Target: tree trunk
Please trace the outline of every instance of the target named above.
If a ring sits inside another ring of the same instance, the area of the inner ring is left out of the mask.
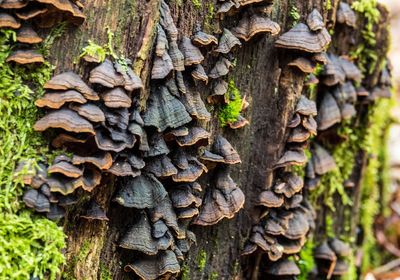
[[[197,244],[192,246],[183,263],[186,279],[268,279],[256,273],[261,256],[242,257],[241,253],[259,214],[255,204],[259,193],[273,182],[274,174],[273,167],[284,151],[288,132],[287,125],[293,114],[293,110],[302,92],[305,75],[286,65],[297,56],[293,52],[280,50],[273,46],[276,39],[268,34],[254,38],[235,51],[236,65],[227,78],[233,80],[250,105],[244,114],[251,124],[239,130],[219,127],[217,109],[208,108],[212,115],[212,122],[202,125],[215,136],[220,134],[227,138],[240,154],[242,163],[231,168],[231,176],[246,196],[244,208],[232,219],[224,219],[216,225],[208,227],[190,226],[197,238]],[[89,39],[101,45],[107,43],[107,29],[115,34],[113,42],[117,54],[133,60],[135,72],[140,75],[145,84],[142,101],[149,95],[149,71],[152,61],[155,30],[160,17],[159,9],[162,0],[86,0],[84,9],[87,19],[81,27],[69,29],[62,39],[52,47],[51,58],[57,73],[73,69],[87,78],[89,69],[85,63],[74,63]],[[123,182],[109,175],[91,195],[106,209],[109,222],[78,219],[79,205],[69,211],[64,226],[68,237],[67,260],[63,275],[79,279],[103,279],[109,272],[113,279],[134,279],[133,273],[124,272],[123,268],[132,256],[117,247],[117,241],[135,217],[135,211],[124,208],[112,201],[113,193]],[[332,8],[328,12],[325,0],[276,1],[267,12],[271,19],[280,24],[283,33],[292,26],[291,10],[297,6],[301,22],[305,22],[307,15],[315,8],[321,11],[329,27],[335,30],[331,50],[339,55],[348,54],[350,49],[362,41],[358,30],[334,28],[338,0],[332,1]],[[216,1],[202,0],[199,8],[195,6],[196,1],[169,0],[169,5],[179,31],[179,36],[191,36],[197,24],[201,24],[208,32],[218,34],[225,28],[232,29],[240,19],[241,13],[219,19],[211,12],[218,7]],[[360,150],[354,174],[357,182],[352,194],[355,206],[359,205],[359,188],[367,155]],[[383,46],[377,55],[383,60],[387,46],[386,32],[377,30],[379,46]],[[318,210],[316,238],[322,237],[324,230],[324,207]],[[212,53],[204,53],[206,58],[203,64],[208,73],[217,59]],[[358,223],[357,206],[352,211],[350,236],[355,236],[355,229]],[[365,105],[360,105],[360,125],[368,125],[366,115],[369,111]],[[368,76],[365,85],[371,87],[375,85],[379,70]],[[198,85],[204,101],[210,92],[210,86]],[[344,231],[339,225],[336,229],[338,234]],[[345,211],[338,205],[338,213]],[[201,181],[207,184],[207,176]],[[345,223],[339,221],[337,225]],[[205,265],[198,264],[205,261]]]

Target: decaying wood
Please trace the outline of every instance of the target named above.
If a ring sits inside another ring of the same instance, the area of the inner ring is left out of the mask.
[[[272,183],[273,166],[278,158],[282,155],[287,136],[287,125],[293,114],[293,109],[302,91],[305,75],[286,65],[295,58],[292,53],[276,49],[274,45],[275,38],[263,35],[254,38],[233,54],[237,57],[236,66],[229,76],[235,83],[250,104],[244,115],[251,124],[239,130],[221,129],[216,121],[212,121],[206,126],[213,136],[223,134],[232,144],[241,156],[242,164],[233,167],[231,175],[246,195],[245,208],[232,220],[223,220],[217,225],[209,227],[191,226],[197,238],[197,245],[192,246],[185,262],[190,279],[208,279],[214,274],[218,275],[218,279],[258,279],[258,264],[264,260],[261,256],[241,257],[241,252],[248,237],[252,226],[257,222],[254,204],[259,193]],[[53,47],[51,58],[56,67],[56,73],[71,70],[87,75],[86,63],[73,63],[89,39],[101,45],[107,42],[107,28],[115,34],[114,47],[118,53],[134,61],[134,70],[144,80],[146,90],[141,94],[145,101],[149,93],[148,80],[155,28],[158,21],[160,0],[86,0],[84,11],[87,15],[87,20],[78,30],[71,28],[63,38]],[[93,196],[106,209],[110,222],[82,220],[77,218],[78,206],[68,213],[65,225],[68,240],[66,272],[73,274],[76,279],[99,279],[102,270],[108,270],[113,275],[113,279],[133,279],[132,274],[128,274],[121,269],[130,258],[129,254],[117,247],[116,243],[127,227],[136,220],[136,211],[124,208],[111,201],[112,194],[123,182],[108,178],[94,192]],[[272,20],[279,23],[283,31],[287,31],[292,23],[288,14],[292,6],[297,6],[303,22],[314,7],[324,11],[323,15],[328,21],[328,25],[333,27],[338,0],[332,1],[333,8],[328,12],[324,10],[325,1],[321,0],[295,1],[275,1],[268,13]],[[216,6],[216,1],[203,0],[201,8],[195,8],[191,1],[171,1],[170,5],[181,36],[190,36],[198,24],[203,24],[207,17],[210,5]],[[220,21],[216,18],[208,19],[210,31],[223,32],[221,27],[232,28],[238,23],[239,13]],[[348,40],[350,35],[349,30],[344,30],[336,35],[335,51],[339,54],[347,53],[350,47]],[[361,169],[355,171],[355,177],[361,178],[366,159],[366,154],[359,154],[359,159]],[[205,65],[206,71],[210,70],[217,58],[211,54],[207,53]],[[198,87],[204,101],[209,93],[209,89],[200,83]],[[359,203],[359,183],[353,193],[355,203]],[[378,33],[378,41],[384,41],[385,33],[381,29]],[[199,268],[199,261],[202,254],[205,259],[205,268]],[[372,75],[368,84],[372,85],[376,82],[377,72]],[[210,107],[213,119],[218,119],[217,111]],[[322,210],[318,219],[324,227]],[[88,251],[79,259],[84,247],[88,247]],[[360,40],[360,35],[356,34],[355,40]],[[378,53],[383,56],[384,49]]]

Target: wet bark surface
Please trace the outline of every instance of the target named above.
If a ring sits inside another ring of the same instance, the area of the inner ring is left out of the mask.
[[[251,124],[239,130],[221,129],[216,121],[211,121],[206,128],[214,135],[222,134],[228,139],[241,155],[242,163],[231,168],[231,176],[247,196],[244,208],[231,220],[224,219],[216,225],[210,227],[190,226],[197,238],[197,244],[192,246],[184,263],[188,270],[190,279],[209,279],[213,274],[219,276],[215,279],[250,279],[254,268],[254,257],[241,257],[241,251],[250,233],[251,226],[256,223],[257,211],[254,207],[254,202],[261,190],[269,186],[273,179],[273,165],[282,154],[285,145],[287,134],[286,126],[293,113],[293,108],[302,91],[304,75],[286,66],[294,54],[274,48],[275,38],[268,35],[262,35],[254,38],[235,51],[236,65],[227,78],[233,79],[243,95],[250,104],[244,115]],[[159,19],[159,0],[86,0],[84,11],[88,18],[84,24],[77,29],[72,27],[52,49],[51,61],[56,67],[56,72],[75,70],[86,75],[91,68],[87,63],[75,63],[81,50],[89,39],[101,45],[107,43],[107,28],[116,35],[113,42],[117,53],[134,61],[135,70],[147,84],[143,97],[149,95],[148,76],[151,57],[154,27]],[[137,218],[137,212],[119,206],[112,201],[112,194],[124,181],[108,177],[92,194],[107,211],[109,223],[98,221],[92,222],[76,218],[80,206],[69,212],[65,224],[68,241],[66,270],[73,274],[75,279],[100,279],[101,271],[105,269],[111,272],[113,279],[134,279],[133,274],[124,273],[123,267],[133,255],[118,248],[116,244],[120,236]],[[239,21],[240,13],[224,19],[208,18],[210,5],[216,6],[215,2],[203,0],[201,9],[195,8],[191,1],[182,1],[181,5],[169,3],[180,34],[190,36],[197,24],[205,25],[209,32],[220,32],[223,27],[231,28]],[[283,32],[289,29],[292,21],[289,15],[291,6],[297,6],[303,22],[313,8],[320,9],[328,20],[328,26],[334,24],[335,12],[338,1],[332,1],[333,7],[330,12],[324,11],[325,3],[321,0],[299,1],[275,1],[268,13],[273,20],[279,23]],[[336,34],[338,43],[334,48],[337,54],[347,53],[349,48],[349,32],[344,31]],[[217,58],[208,52],[203,65],[208,73]],[[356,176],[361,177],[362,168],[365,164],[365,155],[360,154],[360,170],[355,171]],[[201,252],[205,252],[206,266],[200,270],[198,265]],[[208,86],[200,88],[203,98],[207,96],[210,90]],[[81,259],[77,258],[86,246],[89,252]],[[208,107],[215,120],[218,114],[214,108]],[[358,196],[356,187],[353,196]]]

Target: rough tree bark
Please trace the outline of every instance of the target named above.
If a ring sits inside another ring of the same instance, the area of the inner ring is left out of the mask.
[[[237,86],[250,103],[245,115],[251,124],[240,130],[221,129],[216,122],[210,122],[207,129],[214,134],[223,134],[233,145],[241,156],[242,164],[233,167],[231,173],[233,178],[247,196],[245,206],[233,220],[223,220],[218,224],[207,228],[196,226],[191,227],[197,237],[197,245],[192,246],[186,261],[191,279],[209,279],[213,272],[218,274],[218,279],[250,279],[255,261],[250,257],[243,258],[240,255],[255,220],[254,201],[260,190],[272,180],[272,168],[277,159],[281,156],[286,140],[287,133],[286,126],[293,113],[293,108],[302,91],[304,76],[285,66],[294,55],[289,52],[280,51],[274,47],[275,38],[268,35],[255,38],[233,53],[237,59],[236,66],[229,75],[229,79],[235,80]],[[160,0],[86,0],[84,11],[88,19],[78,30],[70,28],[60,42],[53,46],[51,58],[57,72],[73,69],[87,76],[87,68],[83,63],[73,64],[89,38],[99,44],[105,44],[107,40],[107,28],[115,34],[114,45],[117,52],[134,61],[135,70],[148,85],[148,75],[151,58],[154,30],[159,18],[159,10]],[[111,222],[87,221],[77,218],[77,210],[71,210],[65,221],[65,229],[68,236],[67,261],[65,270],[78,279],[100,279],[101,270],[107,269],[111,272],[113,279],[132,279],[134,275],[123,272],[123,264],[129,260],[129,256],[123,255],[116,245],[119,235],[132,219],[135,214],[111,201],[112,194],[120,182],[109,176],[92,194],[106,209]],[[205,24],[209,31],[219,32],[222,27],[231,28],[238,22],[239,15],[219,20],[214,17],[210,19],[210,7],[216,6],[216,1],[203,0],[200,8],[196,8],[192,1],[170,1],[170,6],[180,34],[190,36],[196,24]],[[332,8],[328,13],[324,0],[305,0],[281,1],[275,0],[268,12],[272,20],[278,22],[283,31],[289,30],[291,23],[290,9],[296,5],[301,16],[300,21],[304,21],[309,12],[315,7],[322,12],[329,25],[333,26],[338,0],[332,1]],[[204,270],[197,270],[200,251],[206,251],[206,264]],[[349,43],[335,45],[335,50],[339,54],[348,52]],[[208,54],[204,65],[208,71],[216,58]],[[340,41],[348,39],[348,33],[339,33],[335,38]],[[365,162],[365,155],[360,154],[360,162]],[[84,247],[86,251],[82,258],[79,257]],[[204,97],[208,95],[207,89],[203,88]],[[215,119],[218,114],[210,108]],[[355,173],[360,174],[362,168]],[[144,97],[149,93],[145,90]]]

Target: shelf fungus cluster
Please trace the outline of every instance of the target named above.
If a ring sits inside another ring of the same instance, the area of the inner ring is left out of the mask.
[[[318,269],[318,273],[325,276],[327,279],[331,279],[332,275],[337,277],[345,275],[349,271],[349,266],[346,261],[346,258],[353,252],[349,246],[349,245],[337,238],[333,238],[328,241],[324,241],[318,246],[314,250],[314,257],[316,261]]]
[[[36,183],[40,181],[57,197],[71,198],[79,194],[78,188],[91,193],[101,182],[103,173],[109,173],[118,176],[139,176],[144,165],[140,152],[147,152],[150,148],[143,126],[143,121],[135,104],[135,98],[139,90],[143,88],[140,78],[134,74],[130,68],[124,68],[119,64],[107,60],[90,71],[90,87],[80,76],[72,72],[66,72],[56,75],[45,84],[46,93],[34,103],[39,107],[46,109],[46,114],[34,124],[34,130],[43,132],[51,129],[55,136],[52,140],[52,146],[57,149],[65,149],[73,156],[60,155],[48,166],[41,166],[28,184],[35,190],[39,192],[38,197],[43,198],[40,194],[42,186]],[[93,216],[84,214],[83,217],[96,219],[105,220],[105,215],[96,212],[98,208],[93,201],[86,213],[97,213]],[[59,201],[48,198],[52,205],[61,205]],[[77,200],[73,199],[64,207],[70,205]],[[33,194],[32,189],[27,192]],[[32,206],[31,202],[26,205]]]
[[[58,22],[66,20],[74,24],[79,25],[86,19],[81,10],[84,6],[79,0],[75,1],[65,0],[33,0],[29,1],[21,0],[5,0],[0,2],[0,28],[5,29],[11,29],[16,31],[17,48],[7,57],[7,62],[13,62],[20,64],[43,63],[44,59],[42,55],[34,46],[42,42],[44,40],[36,33],[35,29],[42,28],[49,28],[53,26]]]
[[[143,152],[144,165],[142,169],[142,174],[132,179],[128,179],[117,192],[113,200],[125,207],[139,209],[140,213],[138,221],[132,225],[119,241],[119,246],[125,250],[133,250],[139,255],[125,266],[126,271],[130,271],[144,279],[155,279],[166,275],[177,274],[180,270],[179,262],[183,260],[190,247],[196,240],[195,235],[188,228],[191,223],[204,226],[214,224],[224,218],[232,218],[244,205],[244,194],[230,177],[227,168],[212,170],[217,165],[226,165],[240,163],[239,155],[224,137],[217,135],[213,141],[210,133],[198,124],[207,122],[211,119],[198,88],[198,83],[207,84],[209,77],[201,64],[204,58],[201,48],[219,47],[224,40],[198,30],[191,37],[179,36],[167,3],[161,2],[161,18],[158,26],[153,64],[151,73],[150,92],[145,110],[142,115],[149,149]],[[202,188],[198,181],[201,176],[210,171],[210,186],[205,189],[204,198]],[[141,130],[139,122],[135,129]],[[206,146],[211,146],[209,152]]]
[[[274,279],[287,279],[284,277],[294,277],[301,272],[295,263],[287,257],[299,253],[306,241],[307,235],[314,227],[315,214],[313,209],[303,197],[303,191],[304,183],[301,177],[292,172],[288,171],[292,165],[305,165],[307,161],[304,151],[308,140],[311,135],[315,135],[317,131],[316,123],[313,118],[317,113],[316,104],[304,96],[301,96],[296,106],[293,118],[289,123],[290,131],[287,143],[288,149],[278,161],[275,166],[275,179],[271,186],[268,186],[260,193],[257,204],[261,211],[261,218],[257,225],[253,226],[250,238],[244,250],[243,254],[247,255],[256,252],[262,253],[266,255],[269,261],[265,269],[265,273],[270,275]]]

